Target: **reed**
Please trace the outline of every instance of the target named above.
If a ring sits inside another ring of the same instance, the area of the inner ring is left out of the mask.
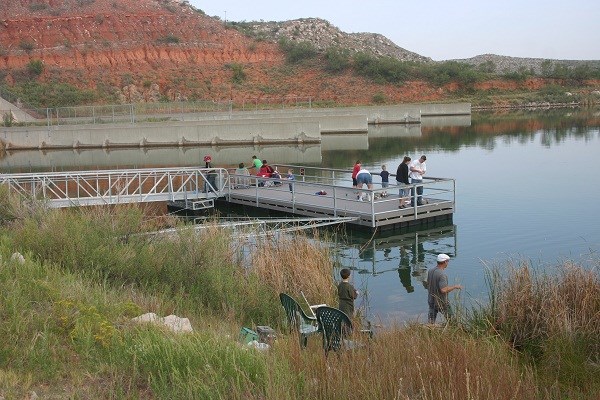
[[[539,273],[526,264],[515,266],[510,263],[504,275],[497,268],[492,272],[489,280],[491,297],[489,307],[481,314],[486,316],[489,328],[498,334],[514,348],[531,358],[544,378],[551,384],[557,383],[565,387],[573,387],[584,393],[600,393],[600,386],[596,378],[600,370],[600,297],[600,280],[597,269],[588,270],[569,262],[557,267],[555,271]]]
[[[312,239],[301,233],[295,233],[291,235],[281,235],[275,240],[263,240],[259,242],[255,253],[252,259],[252,270],[263,281],[277,293],[284,292],[301,299],[301,291],[311,304],[331,303],[335,302],[335,283],[333,277],[333,260],[330,249],[318,242],[319,233],[314,230]]]

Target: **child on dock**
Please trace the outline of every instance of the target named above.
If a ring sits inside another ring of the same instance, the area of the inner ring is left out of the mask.
[[[381,166],[382,170],[379,175],[381,176],[381,184],[384,189],[389,187],[389,172],[387,171],[387,167],[385,164]],[[387,190],[386,190],[381,193],[382,198],[383,197],[387,197],[388,195]]]
[[[293,192],[293,181],[295,180],[294,171],[293,169],[288,169],[287,176],[288,183],[290,192]]]

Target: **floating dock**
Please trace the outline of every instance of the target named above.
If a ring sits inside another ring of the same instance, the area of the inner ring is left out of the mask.
[[[425,204],[400,208],[399,186],[393,185],[384,190],[379,183],[374,183],[372,190],[351,188],[350,171],[342,170],[279,165],[280,172],[292,167],[296,171],[304,170],[305,175],[296,176],[290,189],[290,182],[285,179],[264,179],[231,175],[232,183],[223,197],[217,201],[217,205],[235,205],[270,212],[301,216],[331,218],[354,218],[348,224],[355,228],[367,230],[394,231],[402,231],[412,228],[424,228],[445,223],[451,224],[455,207],[455,183],[453,179],[443,178],[426,178],[422,184],[424,190],[423,197]],[[358,198],[360,194],[367,199],[362,201]]]

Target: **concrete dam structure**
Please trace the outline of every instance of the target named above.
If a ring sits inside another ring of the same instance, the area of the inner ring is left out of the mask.
[[[367,134],[368,125],[402,124],[419,126],[429,119],[463,116],[470,121],[471,107],[468,103],[453,104],[405,104],[390,106],[352,107],[317,109],[293,109],[194,113],[178,119],[171,117],[166,121],[154,122],[102,123],[92,124],[74,121],[72,125],[54,125],[49,122],[44,126],[32,125],[0,128],[0,146],[6,151],[35,149],[42,150],[63,149],[122,148],[181,147],[214,145],[308,144],[321,143],[323,134]]]

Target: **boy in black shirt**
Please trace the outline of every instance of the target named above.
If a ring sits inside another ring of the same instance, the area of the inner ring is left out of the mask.
[[[354,300],[358,297],[358,292],[349,281],[351,273],[349,269],[345,268],[340,271],[340,275],[342,279],[338,286],[339,310],[343,311],[348,317],[353,318],[354,316]]]

